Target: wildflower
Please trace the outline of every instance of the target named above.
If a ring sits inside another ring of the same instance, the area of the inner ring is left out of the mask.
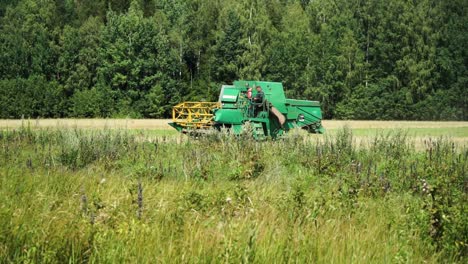
[[[426,180],[424,178],[422,181],[423,185],[422,183],[422,192],[424,193],[428,193],[429,191],[429,186]]]

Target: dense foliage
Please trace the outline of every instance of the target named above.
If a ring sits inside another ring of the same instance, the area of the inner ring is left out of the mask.
[[[222,133],[196,141],[177,136],[151,136],[142,131],[96,130],[32,130],[24,127],[18,130],[0,131],[0,262],[5,263],[231,263],[348,263],[352,261],[358,263],[466,263],[468,248],[467,180],[468,150],[446,139],[427,140],[417,148],[402,130],[379,134],[356,142],[350,130],[344,129],[332,136],[314,137],[290,134],[284,140],[261,142],[234,139]]]
[[[166,117],[172,105],[183,100],[215,100],[221,85],[237,79],[259,79],[284,82],[289,97],[322,101],[326,118],[374,119],[400,119],[467,120],[468,59],[466,45],[468,41],[468,6],[465,0],[438,1],[434,0],[359,1],[355,0],[136,0],[3,0],[0,4],[0,118],[35,117]]]

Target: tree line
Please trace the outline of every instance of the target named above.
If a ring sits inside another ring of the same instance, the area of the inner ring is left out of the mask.
[[[468,3],[464,0],[439,1],[433,0],[319,0],[49,0],[1,0],[0,5],[0,118],[39,117],[138,117],[155,118],[168,117],[172,106],[184,100],[212,101],[217,99],[221,84],[228,84],[237,79],[251,79],[283,82],[288,97],[321,101],[325,118],[355,119],[467,120],[468,59],[466,45],[468,41]]]

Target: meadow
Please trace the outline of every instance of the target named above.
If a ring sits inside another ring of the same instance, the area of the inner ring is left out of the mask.
[[[468,216],[466,212],[468,155],[468,122],[421,122],[325,121],[324,126],[328,129],[326,135],[308,135],[296,130],[281,140],[258,142],[245,135],[235,139],[226,132],[195,139],[177,134],[166,126],[166,120],[64,120],[0,121],[0,263],[278,263],[466,263],[468,250]]]

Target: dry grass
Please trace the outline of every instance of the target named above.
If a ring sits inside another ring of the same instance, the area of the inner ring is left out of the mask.
[[[8,120],[0,119],[0,128],[17,128],[24,124],[30,123],[33,128],[104,128],[114,128],[137,129],[173,129],[167,124],[172,121],[169,119],[42,119],[20,120]]]
[[[71,128],[75,127],[80,128],[116,128],[139,129],[173,129],[167,124],[172,121],[169,119],[42,119],[20,120],[8,120],[0,119],[0,128],[15,128],[19,127],[23,124],[29,122],[33,127],[42,128],[63,128],[61,127]],[[350,121],[336,120],[324,120],[323,124],[326,129],[337,129],[346,125],[347,126],[352,129],[363,129],[370,128],[374,129],[381,128],[450,128],[468,127],[468,122],[440,121],[435,122],[433,121],[368,121],[354,120]]]
[[[442,121],[375,121],[353,120],[324,120],[323,124],[327,131],[333,133],[346,126],[353,130],[356,142],[358,145],[368,140],[369,136],[373,136],[381,132],[393,129],[401,129],[411,131],[417,131],[417,133],[408,133],[419,150],[424,146],[424,141],[430,137],[436,138],[442,134],[449,136],[454,142],[460,146],[464,146],[468,145],[468,134],[463,132],[456,134],[450,132],[456,129],[466,131],[468,128],[468,122]],[[174,131],[168,124],[172,119],[40,119],[10,120],[0,119],[0,128],[18,128],[24,125],[30,125],[32,129],[53,128],[106,129],[125,129],[158,131],[164,133]],[[446,135],[443,131],[447,131]]]
[[[324,120],[323,124],[326,129],[334,129],[341,128],[345,125],[352,129],[380,128],[386,128],[390,129],[397,128],[403,129],[410,128],[449,128],[468,127],[468,122],[441,121],[378,121],[348,120]]]

